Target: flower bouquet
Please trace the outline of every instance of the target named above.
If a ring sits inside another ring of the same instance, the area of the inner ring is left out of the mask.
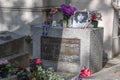
[[[82,80],[84,78],[92,75],[92,71],[88,68],[86,68],[84,67],[80,72],[80,74],[73,80]]]
[[[94,27],[95,28],[99,27],[98,26],[98,21],[103,19],[100,18],[102,17],[101,13],[100,13],[97,11],[90,11],[89,14],[90,12],[91,23]]]
[[[65,22],[68,23],[68,19],[72,16],[77,9],[74,7],[66,4],[62,4],[60,10],[61,8],[61,10],[63,13],[63,21],[67,21]],[[64,25],[63,24],[63,26],[64,26]]]

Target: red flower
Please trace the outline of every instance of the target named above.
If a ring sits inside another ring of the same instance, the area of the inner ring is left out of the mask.
[[[19,70],[24,70],[26,68],[23,66],[19,66]]]
[[[36,64],[40,64],[41,62],[41,60],[40,59],[36,59],[35,62]]]
[[[54,14],[58,12],[58,10],[54,8],[52,8],[50,12],[52,14]]]
[[[92,14],[91,16],[92,20],[96,20],[97,17],[96,14]]]
[[[92,71],[91,70],[87,68],[83,68],[80,72],[80,76],[81,75],[84,77],[90,76],[92,73]]]

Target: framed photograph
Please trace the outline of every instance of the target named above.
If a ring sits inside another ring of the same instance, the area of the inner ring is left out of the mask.
[[[74,14],[72,20],[73,18],[72,23],[72,27],[76,27],[83,28],[88,27],[88,26],[91,22],[90,18],[89,13],[88,11],[76,11]]]

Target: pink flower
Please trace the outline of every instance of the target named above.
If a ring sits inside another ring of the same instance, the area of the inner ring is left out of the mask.
[[[54,14],[58,12],[58,10],[54,8],[52,8],[50,12],[52,14]]]
[[[91,16],[92,20],[96,20],[97,17],[96,14],[92,14]]]
[[[84,76],[82,77],[87,77],[91,75],[92,75],[92,71],[88,68],[84,68],[80,71],[80,75]]]
[[[94,21],[102,20],[102,16],[100,12],[94,11],[90,11],[90,16],[91,14],[90,18],[91,16],[91,20],[96,20]]]
[[[40,64],[41,62],[41,60],[40,59],[36,59],[35,62],[36,64]]]

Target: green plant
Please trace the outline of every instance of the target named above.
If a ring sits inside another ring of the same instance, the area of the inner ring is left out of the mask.
[[[12,80],[10,76],[9,75],[6,79],[5,77],[5,80]]]
[[[48,68],[46,71],[46,73],[49,78],[49,80],[63,80],[65,79],[61,76],[55,73],[53,69],[52,68]]]
[[[14,62],[8,64],[7,66],[9,69],[9,74],[12,75],[16,75],[16,74],[18,70],[18,66],[17,65],[19,64],[18,61],[14,61]]]
[[[17,75],[17,80],[29,80],[28,73],[28,72],[25,68],[21,67],[23,68],[20,67],[16,75]]]
[[[45,69],[40,66],[39,65],[37,70],[38,71],[36,71],[32,73],[32,77],[36,79],[37,80],[63,80],[65,79],[61,76],[53,72],[55,71],[51,68]]]
[[[29,43],[33,40],[32,39],[30,35],[27,35],[24,37],[26,42]]]
[[[0,77],[4,78],[7,77],[9,70],[9,64],[8,60],[4,59],[0,59]]]
[[[46,69],[43,67],[40,59],[34,59],[31,63],[31,68],[30,68],[31,70],[31,74],[32,78],[36,79],[37,80],[63,80],[65,79],[61,76],[55,73],[53,69],[51,68]]]
[[[32,73],[32,77],[36,79],[37,80],[47,80],[47,76],[45,70],[46,69],[44,69],[40,66],[38,66],[38,69]]]

